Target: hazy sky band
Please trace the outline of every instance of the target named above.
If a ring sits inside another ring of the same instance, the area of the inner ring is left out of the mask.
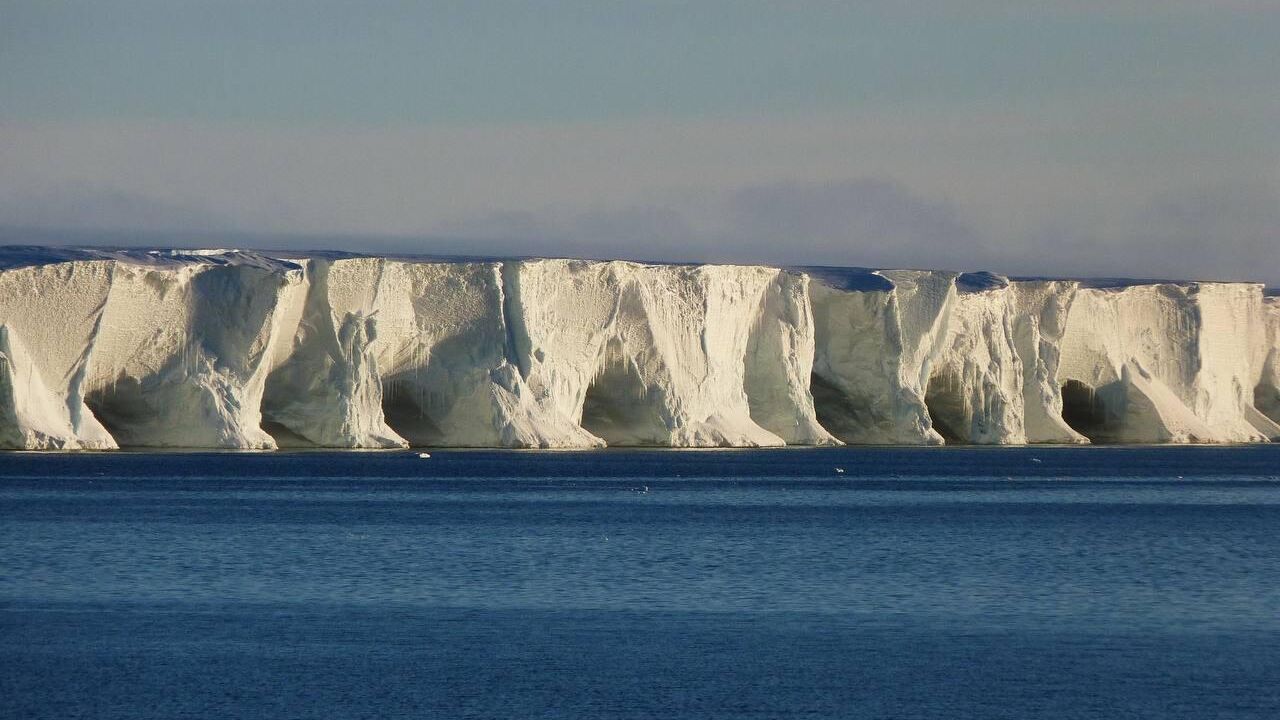
[[[1008,3],[1014,10],[992,2],[909,3],[700,1],[692,3],[568,2],[150,2],[70,3],[4,2],[0,110],[7,121],[124,118],[228,120],[295,123],[509,123],[852,109],[886,103],[910,103],[926,107],[1042,99],[1096,93],[1262,92],[1275,89],[1280,56],[1276,13],[1261,3],[1153,3],[1149,13],[1112,3]]]
[[[1144,256],[1163,251],[1163,272],[1275,278],[1280,191],[1280,5],[1273,2],[893,2],[499,3],[153,2],[75,3],[0,1],[0,225],[289,232],[473,238],[480,250],[532,247],[620,255],[643,238],[712,259],[770,260],[765,234],[789,234],[790,250],[807,261],[877,262],[877,258],[918,265],[1005,262],[1024,272],[1037,263],[1138,272]],[[743,197],[774,213],[744,212]]]

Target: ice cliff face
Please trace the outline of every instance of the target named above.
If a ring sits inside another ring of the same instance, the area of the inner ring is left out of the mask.
[[[30,449],[112,449],[118,445],[86,405],[87,366],[105,304],[113,270],[113,263],[86,261],[12,268],[0,272],[0,352],[5,357],[0,362],[0,442],[7,448]]]
[[[946,442],[1017,444],[1029,442],[1075,443],[1087,441],[1063,421],[1060,390],[1057,380],[1060,338],[1076,284],[1065,281],[1010,281],[1002,276],[928,271],[875,271],[859,275],[854,271],[813,270],[825,283],[814,293],[818,351],[814,369],[814,391],[819,399],[819,418],[842,440],[853,443],[939,444]]]
[[[651,265],[617,261],[539,260],[448,261],[319,255],[289,258],[234,251],[108,251],[0,248],[0,447],[15,449],[110,449],[119,446],[224,448],[458,446],[551,448],[638,445],[693,447],[898,443],[1254,442],[1280,436],[1280,300],[1247,283],[1092,283],[1062,280],[1013,280],[988,273],[737,266]]]
[[[105,300],[91,336],[84,367],[84,401],[120,445],[268,449],[276,444],[262,428],[261,410],[264,385],[275,344],[283,339],[279,326],[287,305],[281,301],[300,277],[295,268],[264,268],[249,264],[219,265],[196,262],[154,268],[120,262],[112,265]]]
[[[787,443],[820,444],[836,442],[817,422],[808,386],[813,346],[806,277],[770,268],[723,266],[652,266],[633,263],[542,260],[511,265],[508,274],[513,323],[513,353],[536,403],[546,414],[587,430],[594,438],[609,444],[691,446],[769,446]]]
[[[1262,312],[1264,328],[1264,341],[1254,359],[1260,370],[1254,393],[1254,405],[1263,417],[1280,425],[1280,296],[1265,297]],[[1280,440],[1280,431],[1272,427],[1270,431],[1272,440]]]
[[[1059,377],[1066,389],[1069,415],[1091,431],[1093,439],[1126,442],[1252,442],[1277,436],[1277,426],[1254,406],[1267,355],[1267,307],[1263,301],[1261,285],[1209,283],[1163,284],[1079,289],[1071,309],[1061,347]]]
[[[813,292],[816,354],[811,378],[820,422],[840,440],[850,443],[941,444],[944,440],[934,428],[924,399],[933,364],[942,347],[956,301],[955,274],[924,271],[876,271],[810,269],[817,279]]]
[[[276,344],[265,385],[262,406],[264,426],[281,446],[297,447],[379,448],[407,446],[407,442],[386,425],[383,412],[383,389],[377,361],[370,347],[377,337],[377,323],[369,306],[375,285],[370,283],[368,292],[352,292],[347,281],[355,273],[357,282],[376,280],[381,261],[348,260],[349,272],[331,273],[332,260],[302,260],[303,280],[290,292],[280,326],[284,339]]]

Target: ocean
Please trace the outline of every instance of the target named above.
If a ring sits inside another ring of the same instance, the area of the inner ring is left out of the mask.
[[[1280,718],[1280,445],[1236,447],[868,448],[701,451],[438,451],[429,460],[407,452],[0,454],[0,718]]]

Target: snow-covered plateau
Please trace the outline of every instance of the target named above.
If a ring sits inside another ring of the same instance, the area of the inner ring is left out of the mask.
[[[990,273],[711,265],[670,265],[557,259],[451,260],[209,250],[112,250],[0,247],[0,449],[59,450],[153,447],[268,449],[280,447],[385,448],[416,446],[571,448],[614,446],[733,447],[842,444],[1235,443],[1280,440],[1280,300],[1256,283],[1012,279]]]

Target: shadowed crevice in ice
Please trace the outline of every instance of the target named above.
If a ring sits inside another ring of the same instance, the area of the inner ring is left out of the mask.
[[[147,402],[138,378],[124,377],[118,382],[103,386],[89,392],[85,398],[85,403],[100,422],[122,447],[140,446],[145,445],[145,437],[140,437],[137,429],[151,423],[160,413]]]
[[[429,394],[413,383],[404,381],[403,376],[394,376],[386,379],[383,389],[383,412],[387,425],[412,446],[430,446],[441,445],[446,436],[437,422],[433,420],[430,411],[433,401]]]
[[[965,443],[970,442],[969,427],[971,415],[966,398],[963,394],[964,384],[959,378],[950,374],[941,374],[931,378],[925,393],[925,402],[933,428],[939,433],[948,444]]]
[[[264,419],[261,425],[262,430],[270,435],[280,448],[300,449],[305,448],[315,448],[320,447],[311,440],[295,432],[281,423]]]
[[[883,418],[870,410],[867,399],[854,398],[827,379],[815,373],[811,375],[810,386],[817,418],[821,426],[843,442],[858,442],[862,440],[867,428],[883,422]]]
[[[1113,431],[1116,420],[1113,413],[1109,413],[1106,399],[1110,393],[1104,392],[1100,393],[1094,388],[1078,380],[1070,379],[1063,384],[1061,389],[1063,406],[1062,416],[1064,421],[1074,430],[1095,443],[1106,442]]]
[[[663,418],[660,404],[656,403],[652,389],[648,388],[632,363],[622,356],[621,349],[612,344],[606,351],[607,360],[604,368],[591,383],[584,396],[581,425],[584,430],[602,439],[611,446],[661,446],[670,443],[671,432]]]

